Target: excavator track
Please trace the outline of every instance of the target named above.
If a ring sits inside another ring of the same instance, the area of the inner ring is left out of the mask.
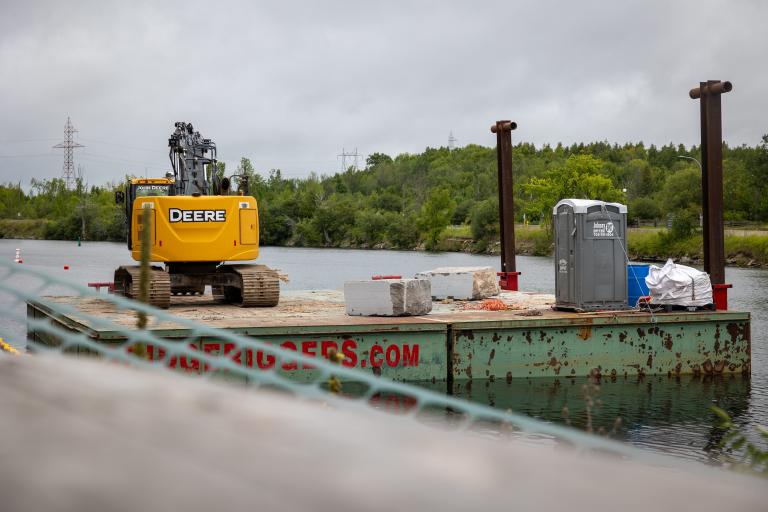
[[[149,296],[149,304],[159,308],[166,309],[170,307],[170,297],[171,293],[170,278],[169,274],[161,267],[153,266],[150,269]],[[121,266],[115,272],[114,283],[115,281],[115,293],[122,295],[135,300],[139,300],[139,292],[141,271],[140,266]]]
[[[279,279],[278,272],[264,265],[222,265],[216,271],[234,274],[239,282],[237,286],[213,286],[214,297],[217,301],[231,303],[243,307],[275,307],[279,301]]]
[[[171,289],[171,294],[175,296],[180,295],[203,295],[205,290],[205,285],[199,286],[182,286],[178,287],[172,286]]]

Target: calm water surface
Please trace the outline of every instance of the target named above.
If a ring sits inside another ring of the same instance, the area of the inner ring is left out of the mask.
[[[737,422],[752,431],[756,425],[768,425],[768,305],[765,291],[768,285],[768,270],[727,268],[726,279],[735,286],[729,293],[729,304],[732,309],[752,312],[752,379],[736,376],[674,379],[665,377],[630,378],[601,383],[598,397],[603,403],[594,413],[594,424],[610,431],[616,418],[621,416],[623,424],[616,436],[644,448],[704,461],[711,460],[713,456],[709,449],[719,441],[708,406],[714,403],[730,412]],[[441,266],[498,265],[498,258],[460,253],[429,253],[385,251],[285,248],[263,248],[259,262],[281,270],[290,276],[290,282],[283,285],[283,289],[340,289],[346,279],[368,279],[372,274],[399,274],[409,277],[418,271]],[[464,383],[457,384],[454,390],[456,395],[505,409],[510,409],[549,421],[563,422],[562,410],[567,405],[571,423],[582,427],[586,420],[583,395],[584,380],[538,378],[491,382],[475,379],[469,387]],[[111,281],[115,266],[133,263],[124,245],[113,243],[85,243],[80,247],[71,242],[0,240],[0,257],[13,260],[15,249],[20,247],[25,266],[40,269],[56,276],[80,283],[91,281]],[[518,268],[522,273],[521,286],[522,290],[554,293],[554,274],[552,258],[518,257]],[[18,348],[24,348],[25,324],[0,315],[0,334]],[[0,295],[0,307],[9,307],[7,297]],[[23,316],[23,306],[15,305],[13,310]]]

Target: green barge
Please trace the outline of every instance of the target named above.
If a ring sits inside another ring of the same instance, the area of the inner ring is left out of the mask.
[[[517,292],[502,292],[500,298],[509,309],[501,311],[480,310],[477,302],[435,303],[432,314],[416,317],[355,317],[346,315],[341,291],[287,292],[277,308],[247,309],[217,304],[209,297],[185,297],[175,302],[169,312],[175,316],[258,339],[311,356],[326,357],[332,349],[344,355],[343,365],[401,381],[445,383],[450,391],[454,382],[480,379],[509,381],[516,378],[602,376],[608,378],[654,375],[669,376],[750,372],[750,313],[728,311],[651,313],[632,310],[590,313],[563,312],[551,310],[552,296]],[[125,332],[135,325],[135,312],[116,309],[111,302],[95,298],[69,297],[45,297],[27,304],[27,319],[47,319],[59,329],[86,335],[93,341],[112,346],[126,342]],[[165,340],[189,343],[192,348],[214,355],[227,354],[240,365],[266,370],[276,369],[300,380],[315,380],[312,366],[288,362],[280,364],[272,355],[256,350],[229,354],[230,346],[212,337],[194,337],[190,328],[168,322],[148,325],[155,335]],[[197,360],[181,356],[169,358],[168,365],[183,371],[202,371]],[[36,330],[28,324],[28,340],[45,345],[58,345],[56,335]],[[86,320],[90,317],[106,317],[119,328],[103,329]],[[162,358],[163,354],[149,346],[150,356]]]

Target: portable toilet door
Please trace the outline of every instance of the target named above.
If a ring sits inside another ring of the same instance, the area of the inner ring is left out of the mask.
[[[555,243],[556,300],[558,304],[576,306],[575,256],[576,244],[576,227],[573,209],[565,205],[558,208],[554,217]]]

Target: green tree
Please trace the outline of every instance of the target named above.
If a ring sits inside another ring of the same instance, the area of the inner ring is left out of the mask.
[[[525,194],[529,195],[529,202],[523,207],[529,218],[540,219],[546,226],[551,227],[552,208],[559,200],[567,198],[594,199],[606,201],[620,201],[624,200],[622,191],[607,177],[602,174],[603,162],[588,154],[579,154],[568,157],[564,164],[553,168],[542,177],[533,177],[522,187]]]
[[[382,164],[389,164],[393,161],[391,157],[383,153],[377,153],[370,154],[366,160],[366,167],[368,168],[375,167]]]
[[[450,223],[451,217],[456,204],[447,188],[435,188],[430,191],[426,201],[422,206],[419,215],[417,223],[418,228],[425,238],[425,245],[428,250],[433,250],[437,245],[440,236],[443,231]]]
[[[472,236],[475,241],[481,242],[486,242],[492,239],[498,239],[500,232],[498,199],[494,198],[476,203],[471,212],[470,217],[470,223]]]

